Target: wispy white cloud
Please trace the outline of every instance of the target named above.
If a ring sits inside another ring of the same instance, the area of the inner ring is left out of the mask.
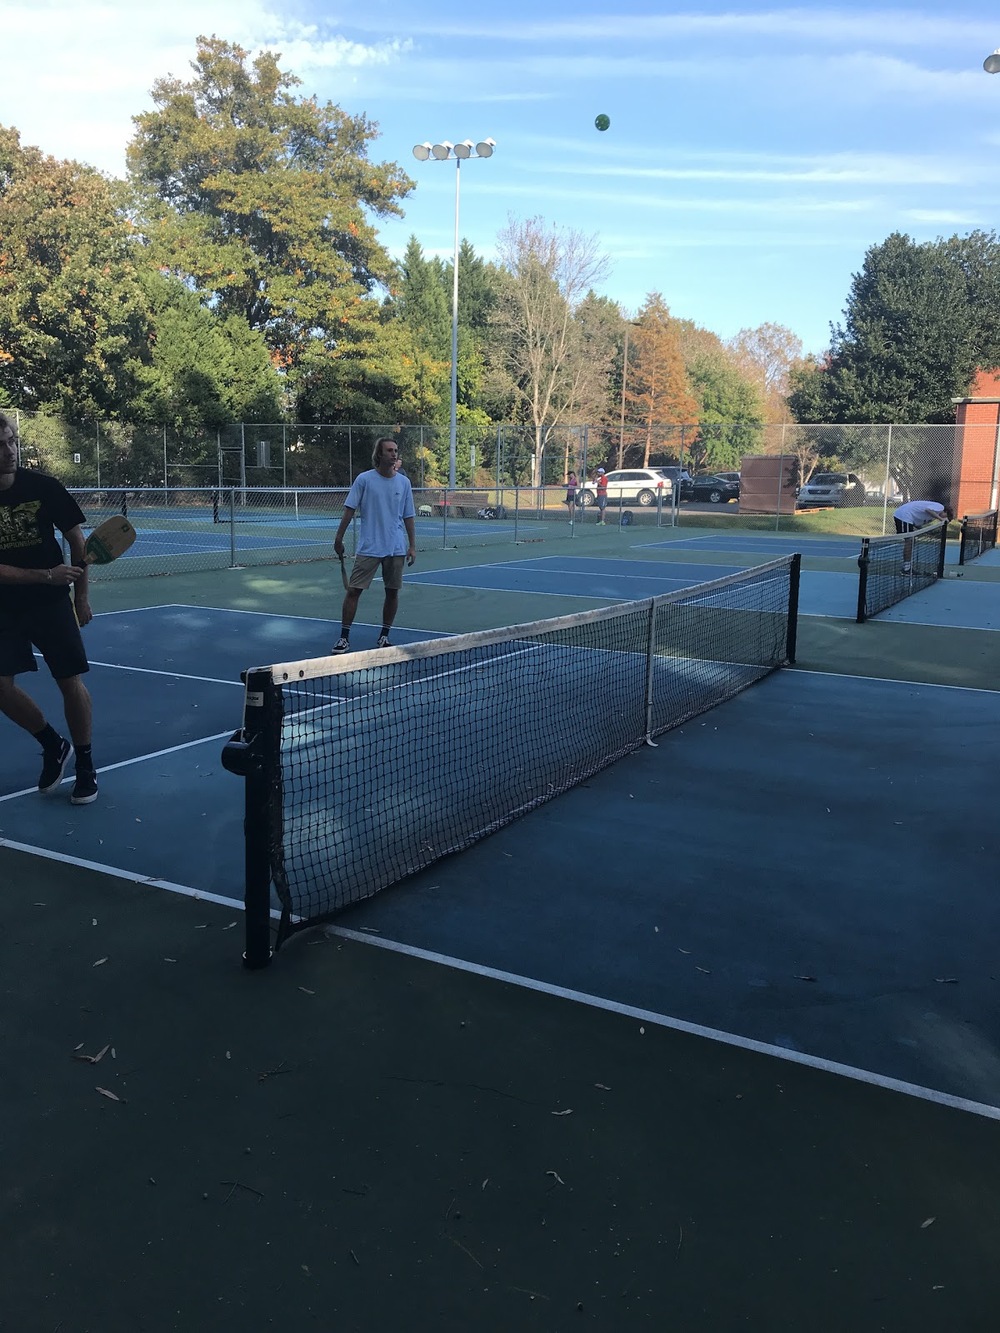
[[[965,49],[991,48],[996,36],[987,20],[931,15],[918,9],[853,12],[844,8],[818,9],[801,8],[769,9],[746,13],[727,11],[719,13],[643,14],[616,13],[611,7],[606,14],[520,21],[486,15],[460,20],[413,12],[405,25],[414,35],[445,38],[496,39],[525,44],[573,41],[649,42],[689,38],[756,37],[828,45],[832,43],[898,48]],[[363,31],[385,31],[394,20],[370,14],[353,15],[352,22]]]
[[[934,225],[942,225],[960,227],[975,227],[983,225],[982,219],[974,214],[948,210],[923,209],[916,208],[903,210],[901,216],[915,222]]]
[[[957,185],[974,183],[982,172],[973,159],[962,161],[914,157],[874,155],[870,157],[833,155],[822,159],[793,158],[772,166],[741,165],[738,160],[726,165],[645,167],[640,165],[578,164],[557,163],[538,168],[547,174],[626,179],[637,181],[714,181],[750,184],[798,184]]]

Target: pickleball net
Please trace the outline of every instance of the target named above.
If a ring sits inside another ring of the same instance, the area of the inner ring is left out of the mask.
[[[959,558],[959,564],[963,565],[972,561],[987,551],[995,548],[997,543],[998,511],[992,510],[987,512],[973,515],[967,515],[962,519]]]
[[[867,538],[863,538],[859,563],[859,581],[857,611],[857,621],[861,623],[943,577],[948,524],[945,520],[927,525],[910,533]]]
[[[246,671],[244,725],[226,747],[224,766],[246,778],[246,965],[263,966],[271,955],[272,892],[279,912],[275,949],[294,930],[316,923],[490,834],[659,735],[720,703],[794,659],[800,559],[796,554],[725,578],[662,596],[507,628]]]

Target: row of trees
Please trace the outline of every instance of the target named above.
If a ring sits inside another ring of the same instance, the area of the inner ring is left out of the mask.
[[[450,263],[425,255],[415,237],[396,263],[378,240],[377,221],[400,212],[414,184],[397,163],[372,160],[376,124],[295,92],[298,82],[273,53],[250,54],[225,40],[200,38],[190,79],[160,78],[152,89],[153,109],[135,117],[125,180],[111,180],[80,163],[58,161],[21,142],[16,129],[0,127],[0,402],[26,411],[202,431],[239,421],[447,423],[450,403]],[[614,462],[656,458],[657,429],[672,423],[758,425],[780,407],[783,379],[802,351],[793,334],[772,325],[744,333],[730,345],[690,322],[673,319],[661,294],[651,293],[633,321],[614,301],[596,295],[609,265],[595,238],[530,219],[511,219],[498,237],[496,259],[488,263],[464,242],[459,260],[458,410],[461,448],[490,435],[498,421],[523,425],[532,432],[531,480],[544,480],[560,460],[547,458],[552,434],[573,421],[617,430]],[[720,467],[737,463],[739,446],[722,432],[687,431],[698,462]],[[443,462],[438,444],[424,461],[431,476]]]

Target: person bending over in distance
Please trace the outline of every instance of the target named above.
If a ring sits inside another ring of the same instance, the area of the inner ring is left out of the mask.
[[[18,435],[11,420],[0,412],[0,711],[39,742],[44,756],[37,789],[44,794],[57,790],[75,749],[76,779],[71,796],[72,804],[90,804],[97,798],[98,788],[92,755],[92,704],[82,677],[90,669],[79,628],[91,622],[82,511],[60,482],[51,476],[18,467]],[[49,724],[35,701],[16,684],[15,676],[37,670],[34,649],[39,651],[61,692],[70,741]],[[68,544],[72,563],[66,565],[56,533],[58,528]]]
[[[389,634],[397,612],[399,592],[402,586],[404,562],[411,567],[415,559],[415,511],[411,485],[405,474],[397,470],[398,449],[395,440],[384,438],[377,440],[372,456],[373,467],[356,478],[346,497],[343,515],[334,538],[334,550],[341,559],[344,553],[343,539],[356,513],[359,517],[359,532],[356,553],[342,610],[341,636],[333,649],[334,654],[350,650],[349,636],[362,592],[369,588],[376,572],[381,567],[385,592],[381,628],[376,647],[389,647]]]
[[[950,522],[954,516],[953,509],[933,500],[912,500],[896,508],[893,515],[896,534],[910,533],[931,523],[946,519]],[[903,549],[903,573],[910,573],[912,568],[912,541],[905,541]]]

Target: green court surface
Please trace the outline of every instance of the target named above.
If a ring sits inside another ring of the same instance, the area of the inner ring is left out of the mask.
[[[1000,570],[985,560],[963,586],[962,627],[956,629],[947,581],[867,625],[815,614],[802,617],[796,665],[622,761],[483,842],[288,943],[264,972],[241,968],[239,780],[220,771],[217,735],[239,724],[239,654],[297,641],[319,653],[338,627],[339,572],[327,563],[128,580],[100,585],[102,665],[94,670],[101,801],[81,812],[28,791],[19,737],[8,727],[0,764],[0,867],[8,913],[0,944],[4,1102],[0,1330],[20,1333],[299,1329],[662,1330],[994,1330],[1000,1301],[1000,1013],[991,757],[1000,717],[997,631],[967,621],[977,585],[990,595]],[[675,565],[692,557],[653,532],[609,549],[597,534],[545,544],[545,553],[582,560],[572,594],[562,565],[547,593],[411,580],[400,597],[399,640],[527,621],[602,602],[584,590],[585,561]],[[422,554],[418,571],[496,566],[497,552]],[[804,572],[848,573],[838,554],[802,546]],[[697,561],[731,567],[734,551],[705,541]],[[359,644],[380,607],[377,588],[361,602]]]

